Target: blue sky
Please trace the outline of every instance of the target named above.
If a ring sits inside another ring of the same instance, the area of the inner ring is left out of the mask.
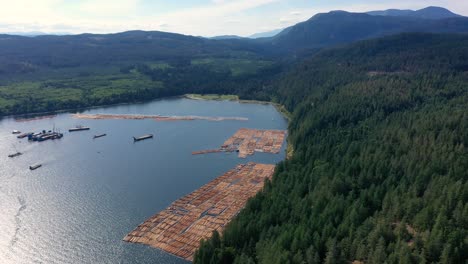
[[[307,19],[317,13],[335,10],[342,10],[359,12],[392,8],[407,9],[417,9],[432,5],[445,7],[459,14],[468,16],[468,0],[462,0],[307,0],[154,0],[0,0],[0,32],[27,32],[31,31],[81,33],[85,32],[98,33],[110,33],[136,29],[165,31],[202,36],[210,36],[230,34],[245,36],[260,32],[286,27]]]

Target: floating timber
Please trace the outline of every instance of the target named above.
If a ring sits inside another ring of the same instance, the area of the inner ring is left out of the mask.
[[[222,231],[235,215],[236,216],[250,198],[263,188],[264,180],[272,177],[275,165],[249,163],[238,166],[191,193],[177,200],[164,210],[150,218],[140,225],[126,236],[123,240],[127,242],[144,244],[157,248],[184,259],[192,261],[194,252],[198,249],[201,240],[209,238],[214,230]]]
[[[241,158],[245,158],[249,155],[253,155],[255,151],[256,152],[262,152],[278,154],[280,152],[284,139],[286,135],[286,131],[282,130],[261,130],[253,129],[241,128],[231,137],[225,141],[223,145],[219,149],[215,150],[211,150],[197,151],[191,153],[194,155],[205,154],[209,153],[222,152],[239,152],[238,156]]]
[[[35,170],[43,166],[41,165],[43,164],[36,164],[38,165],[33,165],[29,166],[30,171],[31,170]]]
[[[71,129],[70,127],[69,132],[73,132],[80,131],[90,130],[90,127],[81,126],[77,126],[72,128]]]
[[[108,134],[101,134],[97,135],[94,135],[93,139],[94,139],[106,136]]]
[[[151,115],[133,115],[111,114],[73,114],[72,117],[80,119],[131,119],[136,120],[151,119],[155,121],[189,121],[196,120],[219,121],[230,121],[228,120],[237,121],[247,121],[249,118],[239,117],[219,117],[197,116],[173,116]]]
[[[198,155],[202,154],[215,153],[223,152],[223,150],[219,149],[211,149],[213,150],[208,150],[196,151],[192,152],[192,155]]]
[[[139,137],[133,137],[134,141],[135,142],[144,140],[148,139],[153,138],[153,134],[146,134],[148,135],[144,135]]]

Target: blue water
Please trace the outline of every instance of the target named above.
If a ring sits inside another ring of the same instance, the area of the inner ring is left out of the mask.
[[[141,104],[116,106],[87,110],[83,113],[187,115],[248,117],[249,121],[230,121],[214,122],[198,120],[192,121],[157,122],[150,120],[76,120],[68,113],[60,114],[53,118],[18,123],[14,118],[0,119],[0,263],[187,263],[187,262],[148,246],[125,243],[122,238],[144,220],[167,207],[173,201],[205,184],[238,164],[252,161],[266,163],[276,163],[285,157],[284,147],[280,154],[258,153],[245,159],[238,158],[236,153],[222,153],[192,156],[192,151],[216,148],[241,127],[265,129],[286,129],[288,122],[270,105],[248,104],[223,101],[202,101],[183,99],[170,99]],[[23,132],[54,128],[64,131],[63,139],[39,143],[18,139],[10,132],[15,129]],[[67,129],[78,124],[90,126],[90,131],[69,133]],[[133,143],[132,136],[154,133],[154,139]],[[7,158],[8,154],[14,153],[17,149],[25,154],[16,158]],[[39,162],[44,165],[40,168],[31,172],[28,167]],[[92,135],[106,133],[106,137],[93,140]]]

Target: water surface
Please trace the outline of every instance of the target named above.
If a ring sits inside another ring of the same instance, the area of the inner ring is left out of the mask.
[[[125,105],[86,110],[86,114],[105,113],[111,114],[186,115],[248,117],[249,121],[228,121],[216,122],[199,120],[191,121],[157,122],[150,120],[74,120],[69,113],[60,114],[53,118],[18,123],[14,118],[0,119],[0,264],[17,263],[188,263],[180,259],[148,246],[125,243],[122,238],[145,219],[164,209],[172,202],[196,189],[239,164],[251,161],[266,163],[276,163],[284,158],[284,145],[281,154],[258,153],[245,159],[239,159],[235,153],[223,153],[192,156],[191,151],[217,148],[241,127],[264,129],[287,129],[286,120],[270,105],[251,104],[223,101],[201,101],[185,99],[168,99],[141,104]],[[11,132],[14,128],[23,132],[54,128],[64,131],[64,137],[59,140],[38,143],[16,138]],[[67,129],[78,124],[90,126],[90,131],[68,133]],[[133,143],[132,136],[154,133],[154,139]],[[8,154],[13,153],[17,150],[25,153],[18,158],[7,158]],[[28,167],[39,162],[44,166],[32,172]],[[106,137],[93,140],[92,135],[106,133]]]

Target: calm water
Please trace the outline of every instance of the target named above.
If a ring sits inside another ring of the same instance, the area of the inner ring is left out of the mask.
[[[235,153],[227,154],[223,153],[195,156],[191,156],[191,151],[217,148],[239,128],[286,129],[287,124],[283,117],[270,105],[242,104],[235,102],[199,101],[184,99],[170,99],[141,104],[108,107],[83,111],[89,113],[186,115],[247,117],[250,121],[225,121],[221,122],[197,121],[157,122],[150,120],[75,120],[67,112],[53,118],[19,123],[12,118],[0,119],[0,264],[17,263],[188,263],[151,247],[126,243],[121,240],[126,234],[147,218],[165,208],[173,201],[203,185],[240,163],[251,161],[267,163],[276,163],[284,158],[284,149],[279,155],[259,153],[246,159],[239,159]],[[10,132],[15,129],[25,132],[56,128],[66,131],[77,124],[90,126],[92,130],[72,133],[66,132],[63,139],[39,143],[16,139]],[[154,133],[156,138],[134,144],[132,137],[148,133]],[[16,158],[7,158],[8,154],[14,153],[16,149],[25,154]],[[31,172],[27,167],[40,162],[43,167]],[[92,140],[92,135],[106,133],[107,137]]]

